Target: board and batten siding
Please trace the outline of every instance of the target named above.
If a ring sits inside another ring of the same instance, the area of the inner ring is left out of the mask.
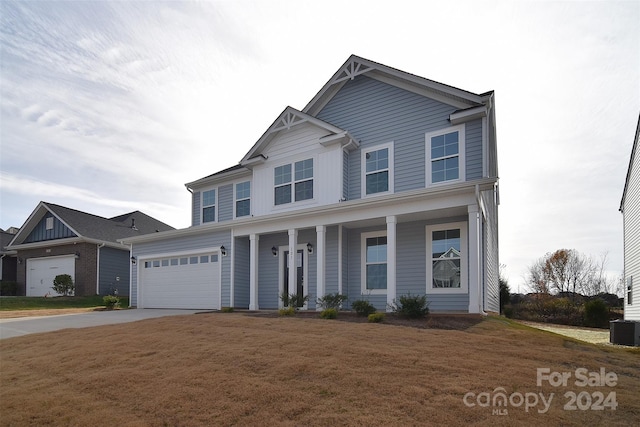
[[[192,198],[192,226],[200,225],[201,213],[201,206],[200,202],[201,196],[201,191],[193,191]]]
[[[220,231],[211,233],[204,233],[196,235],[171,238],[150,242],[134,244],[132,249],[133,255],[139,259],[151,256],[182,252],[196,252],[201,249],[211,248],[224,245],[227,249],[231,247],[231,231]],[[229,305],[230,289],[230,256],[222,257],[220,257],[221,275],[221,306]],[[131,285],[130,306],[137,306],[137,297],[138,275],[139,269],[143,268],[142,262],[138,262],[133,268],[131,279]]]
[[[24,241],[23,243],[28,243],[72,237],[76,237],[76,234],[74,233],[56,217],[51,214],[47,214],[41,219]],[[46,224],[47,218],[53,218],[53,228],[48,230],[46,228]]]
[[[217,203],[218,217],[215,219],[219,222],[232,220],[233,218],[234,188],[233,184],[219,186],[217,192],[218,200],[216,200]]]
[[[624,266],[625,274],[624,299],[625,303],[624,310],[624,320],[631,320],[640,321],[640,149],[636,145],[635,155],[631,162],[623,209],[624,237]],[[632,287],[632,304],[629,304],[627,286],[630,279]]]
[[[105,295],[112,294],[116,291],[118,296],[129,296],[130,264],[130,254],[128,250],[123,250],[107,247],[98,248],[99,252],[99,295]]]
[[[425,187],[426,153],[425,134],[450,127],[449,116],[456,108],[434,100],[390,85],[365,76],[358,76],[352,81],[347,82],[334,98],[319,112],[319,118],[343,129],[347,129],[360,143],[360,149],[352,151],[349,156],[347,167],[348,185],[347,197],[351,200],[361,198],[361,150],[394,141],[394,154],[395,162],[394,191],[399,192]],[[482,178],[482,120],[478,119],[466,124],[465,136],[466,179]]]

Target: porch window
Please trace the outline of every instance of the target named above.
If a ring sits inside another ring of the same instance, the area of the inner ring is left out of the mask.
[[[362,233],[362,263],[363,267],[362,271],[363,279],[362,294],[373,293],[385,293],[387,288],[387,239],[386,232],[375,232],[371,233]]]
[[[373,150],[363,150],[363,179],[362,177],[363,187],[362,191],[364,195],[369,195],[393,191],[393,144],[386,144],[382,147],[378,146]]]
[[[427,276],[428,282],[426,291],[455,292],[466,291],[467,287],[466,270],[467,266],[466,251],[466,224],[461,223],[427,226]]]
[[[235,204],[236,212],[236,217],[246,216],[250,215],[250,205],[251,189],[251,185],[250,181],[246,181],[235,185],[235,192],[236,200]]]
[[[292,203],[292,197],[295,202],[306,200],[313,199],[313,159],[308,159],[288,164],[274,168],[274,204],[277,205]]]
[[[426,139],[426,149],[428,158],[427,173],[427,183],[436,184],[446,182],[464,180],[464,125],[441,131],[427,134]]]
[[[202,196],[202,223],[211,222],[215,222],[216,200],[216,189],[211,189],[213,190],[203,191]]]

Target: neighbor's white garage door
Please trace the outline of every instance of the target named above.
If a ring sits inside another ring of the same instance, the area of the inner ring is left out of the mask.
[[[220,268],[219,255],[215,253],[205,253],[141,260],[139,282],[140,302],[139,306],[143,308],[170,308],[193,309],[220,309]]]
[[[59,295],[52,289],[53,281],[57,275],[66,274],[70,275],[75,282],[75,259],[74,255],[67,256],[27,259],[26,296],[44,296],[48,294],[55,296]]]

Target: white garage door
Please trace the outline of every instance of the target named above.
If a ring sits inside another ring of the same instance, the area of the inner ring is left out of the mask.
[[[48,294],[52,296],[59,295],[52,289],[53,281],[57,275],[66,274],[70,275],[75,282],[75,255],[67,256],[27,259],[27,277],[26,296],[44,296]]]
[[[140,271],[140,307],[145,308],[216,309],[220,309],[220,268],[219,255],[215,253],[201,253],[195,254],[141,260]]]

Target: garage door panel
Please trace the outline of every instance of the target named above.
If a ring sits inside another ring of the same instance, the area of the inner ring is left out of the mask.
[[[54,296],[59,295],[52,289],[53,281],[57,275],[69,274],[75,282],[75,256],[64,256],[60,257],[34,258],[27,260],[27,277],[26,296],[44,296],[48,294]]]
[[[189,263],[185,264],[171,263],[177,259],[167,258],[146,260],[141,267],[141,281],[140,286],[142,307],[147,308],[220,309],[220,274],[218,256],[210,254],[205,255],[199,254],[188,256],[198,258],[198,263]],[[203,258],[210,262],[204,263],[200,262]],[[213,258],[217,262],[211,262]]]

